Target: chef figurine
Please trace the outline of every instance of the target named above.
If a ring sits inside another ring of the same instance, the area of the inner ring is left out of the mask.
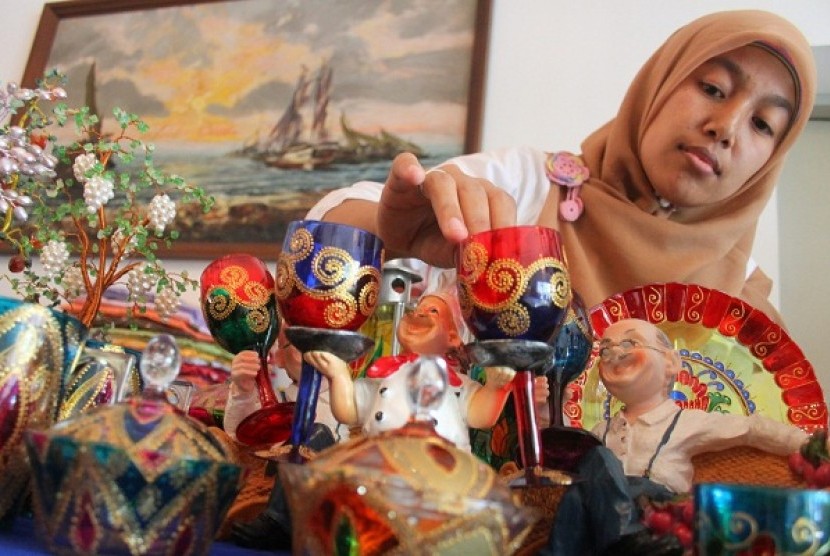
[[[346,362],[327,352],[313,351],[305,354],[306,361],[317,368],[330,382],[332,412],[338,421],[351,426],[362,425],[364,434],[371,435],[403,426],[411,416],[406,387],[407,371],[413,367],[419,355],[439,355],[446,359],[448,366],[450,395],[445,396],[442,404],[431,412],[437,433],[461,449],[470,450],[468,427],[486,429],[494,425],[508,398],[515,370],[505,367],[490,367],[485,369],[485,381],[483,385],[464,374],[457,359],[451,355],[463,345],[459,331],[463,326],[460,319],[457,299],[449,290],[423,295],[414,310],[403,316],[396,332],[401,348],[400,355],[381,357],[368,369],[364,378],[353,380]]]

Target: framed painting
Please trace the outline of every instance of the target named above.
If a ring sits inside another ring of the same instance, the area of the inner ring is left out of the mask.
[[[68,105],[93,105],[105,132],[114,106],[139,115],[150,127],[144,139],[156,146],[155,164],[203,188],[218,201],[209,214],[179,215],[176,224],[182,236],[166,255],[205,259],[234,251],[246,252],[271,261],[277,257],[288,222],[300,219],[325,193],[361,180],[384,181],[394,155],[404,151],[416,153],[426,167],[479,148],[486,57],[492,0],[304,0],[71,0],[45,4],[22,84],[31,87],[46,70],[56,69],[68,77]]]

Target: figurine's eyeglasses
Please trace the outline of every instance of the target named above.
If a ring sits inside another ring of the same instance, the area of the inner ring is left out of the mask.
[[[635,339],[624,339],[616,343],[610,342],[602,343],[599,352],[599,357],[602,362],[607,362],[613,359],[613,349],[619,349],[622,355],[626,355],[636,349],[650,349],[664,354],[666,350],[662,348],[645,344]]]

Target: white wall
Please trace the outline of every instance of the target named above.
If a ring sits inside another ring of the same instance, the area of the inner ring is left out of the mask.
[[[644,60],[675,28],[704,13],[727,9],[758,8],[779,13],[799,26],[813,45],[830,44],[830,3],[826,0],[698,0],[694,2],[669,2],[657,0],[494,0],[483,133],[483,148],[528,144],[548,149],[578,149],[581,138],[613,116],[628,83]],[[0,0],[4,15],[4,44],[0,52],[0,81],[19,80],[22,75],[44,0]],[[754,257],[777,283],[791,284],[790,289],[798,289],[800,269],[809,256],[803,255],[779,267],[778,205],[774,199],[760,222]],[[780,304],[798,342],[807,331],[821,329],[819,316],[829,305],[817,295],[807,315],[799,314],[794,302]],[[812,359],[821,359],[830,377],[829,348],[826,341],[806,350]],[[809,173],[793,178],[793,187],[818,190],[819,174]],[[167,266],[176,266],[198,276],[207,261],[166,261]],[[795,218],[808,226],[827,220],[812,214]],[[804,153],[806,168],[820,155],[815,151]],[[781,291],[776,287],[772,299],[778,304]],[[0,295],[8,290],[5,284],[1,284]],[[782,186],[790,185],[787,173]],[[188,300],[196,304],[195,293]],[[5,269],[5,261],[0,261],[0,269]],[[790,255],[789,245],[783,250]]]

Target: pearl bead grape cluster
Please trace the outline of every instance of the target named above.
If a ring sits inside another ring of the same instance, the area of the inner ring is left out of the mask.
[[[129,293],[129,297],[136,300],[148,295],[156,285],[157,281],[155,274],[146,272],[147,265],[143,265],[132,269],[127,274],[127,286]]]
[[[155,296],[155,306],[156,310],[163,319],[165,319],[174,314],[178,309],[180,304],[180,300],[175,290],[170,287],[165,287]]]
[[[112,181],[100,176],[93,176],[86,181],[84,188],[84,200],[88,210],[91,214],[103,207],[106,203],[114,197],[114,189]]]
[[[79,182],[83,183],[87,181],[87,172],[93,168],[97,161],[97,157],[91,153],[84,153],[77,156],[73,164],[73,173],[75,177]]]
[[[78,266],[71,266],[66,269],[62,276],[61,283],[64,289],[64,294],[67,299],[72,299],[78,297],[85,289],[85,287],[81,270]]]
[[[54,277],[61,273],[66,265],[70,255],[66,244],[62,241],[53,239],[46,243],[40,253],[40,260],[43,267],[44,275],[50,278]]]
[[[150,201],[148,216],[150,223],[155,229],[157,233],[162,233],[167,225],[174,221],[176,214],[176,203],[166,194],[158,194]]]

